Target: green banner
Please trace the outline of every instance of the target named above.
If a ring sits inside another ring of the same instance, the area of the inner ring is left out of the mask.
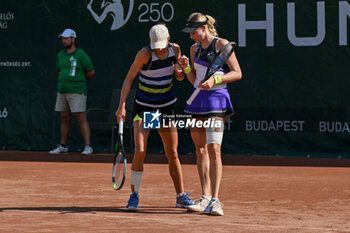
[[[77,45],[88,53],[94,64],[97,73],[88,83],[88,108],[109,108],[112,89],[120,88],[137,52],[149,43],[148,32],[151,26],[159,22],[165,22],[170,31],[171,41],[179,44],[184,54],[189,57],[190,46],[194,43],[187,34],[181,33],[187,18],[193,12],[203,12],[216,18],[219,36],[237,42],[236,54],[243,73],[243,80],[227,85],[236,113],[227,124],[222,147],[223,153],[240,154],[292,155],[326,157],[350,157],[350,98],[349,94],[350,76],[348,36],[350,5],[348,1],[282,0],[226,0],[216,1],[204,0],[182,1],[99,0],[59,1],[31,0],[12,0],[0,2],[0,149],[50,150],[60,141],[60,115],[54,111],[57,86],[57,74],[55,70],[56,55],[63,47],[57,36],[66,28],[72,28],[78,33]],[[175,105],[176,111],[181,113],[193,87],[185,80],[181,82],[173,81],[178,99]],[[71,150],[81,149],[83,142],[78,124],[74,118],[68,144]],[[179,153],[194,152],[194,147],[188,130],[179,130]],[[92,144],[98,150],[109,150],[109,132],[102,134],[92,132]],[[162,152],[162,146],[156,132],[152,132],[149,142],[149,151]],[[138,87],[136,79],[133,87]]]

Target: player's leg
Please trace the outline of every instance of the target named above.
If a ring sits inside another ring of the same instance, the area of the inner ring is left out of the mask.
[[[131,194],[126,207],[127,211],[135,211],[138,209],[139,195],[138,194],[142,176],[143,172],[143,165],[144,159],[146,155],[147,145],[147,140],[150,130],[143,128],[143,120],[137,114],[134,119],[134,134],[135,150],[131,168],[131,175],[130,179],[131,187],[132,194]]]
[[[137,120],[134,120],[134,132],[135,150],[132,163],[131,170],[131,171],[138,172],[143,172],[144,166],[143,168],[144,159],[146,155],[147,145],[147,141],[150,131],[149,129],[144,129],[143,126],[143,122],[141,118]],[[135,185],[131,183],[131,188],[132,192],[138,192],[139,187],[135,187]]]
[[[212,143],[207,145],[208,148],[208,152],[210,160],[210,173],[211,189],[212,197],[214,198],[218,198],[222,174],[222,169],[221,150],[221,145],[216,143]]]
[[[218,121],[218,127],[207,128],[206,131],[206,137],[208,153],[210,161],[210,173],[211,189],[212,197],[214,198],[218,198],[221,179],[222,173],[221,147],[221,145],[223,136],[224,124],[224,123],[222,118],[216,117],[217,118],[213,118],[217,123]]]
[[[168,160],[169,166],[169,172],[173,181],[175,188],[176,192],[178,193],[182,193],[184,192],[183,181],[181,164],[178,155],[177,151],[178,141],[178,136],[176,127],[172,127],[168,128],[162,128],[158,130],[159,133],[163,143],[165,154]]]
[[[193,141],[195,145],[197,160],[197,168],[201,184],[202,192],[202,194],[207,196],[211,196],[210,186],[209,165],[209,157],[206,142],[206,132],[205,128],[202,127],[198,128],[195,127],[191,128],[191,136]],[[200,120],[204,121],[205,119],[198,119],[196,120]]]
[[[221,145],[216,143],[212,143],[207,145],[208,147],[208,151],[210,159],[210,177],[211,183],[212,197],[210,207],[210,211],[211,215],[221,216],[224,215],[223,210],[223,206],[218,197],[219,195],[219,190],[221,181],[222,173],[221,149]]]
[[[220,126],[206,129],[206,135],[207,145],[210,162],[210,170],[211,190],[212,194],[211,213],[213,215],[223,215],[223,211],[222,206],[218,198],[222,175],[222,168],[221,149],[221,145],[223,136],[223,132],[224,128],[223,125],[224,123],[222,118],[216,118],[216,120],[220,122]]]
[[[189,207],[188,208],[189,211],[196,211],[201,212],[209,210],[207,207],[209,206],[211,198],[210,184],[209,167],[209,159],[207,147],[206,142],[206,138],[205,134],[207,134],[204,127],[199,128],[193,127],[195,128],[191,128],[191,136],[193,141],[195,145],[197,160],[197,168],[201,184],[202,191],[202,195],[200,199],[196,204]],[[206,120],[204,119],[196,119],[199,120]]]
[[[186,207],[190,205],[195,204],[193,202],[184,191],[183,177],[181,164],[179,159],[177,150],[178,144],[178,135],[176,127],[172,126],[168,128],[162,128],[158,130],[163,143],[164,147],[165,154],[168,160],[169,168],[169,172],[173,182],[177,195],[176,203],[176,207]]]

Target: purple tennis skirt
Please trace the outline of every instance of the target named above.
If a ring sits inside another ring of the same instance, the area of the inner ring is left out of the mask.
[[[197,118],[201,117],[205,117],[218,116],[222,117],[226,116],[230,116],[234,114],[234,112],[230,98],[230,96],[226,88],[214,90],[201,90],[191,104],[192,105],[186,105],[184,112],[193,115],[191,116]]]

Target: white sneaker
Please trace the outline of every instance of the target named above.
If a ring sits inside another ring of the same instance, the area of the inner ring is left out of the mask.
[[[222,216],[224,215],[223,210],[223,204],[217,199],[212,199],[210,207],[211,207],[211,215],[216,216]]]
[[[64,147],[60,145],[58,147],[48,152],[51,154],[66,154],[68,151],[68,147]]]
[[[93,149],[88,145],[86,145],[83,152],[80,154],[85,155],[91,155],[93,153]]]
[[[187,210],[193,212],[204,212],[209,205],[210,203],[210,196],[209,198],[203,195],[204,196],[201,196],[200,200],[195,202],[197,203],[186,207]]]

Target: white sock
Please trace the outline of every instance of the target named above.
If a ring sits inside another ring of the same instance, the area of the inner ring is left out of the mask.
[[[131,178],[130,176],[131,181],[131,185],[135,186],[134,187],[134,192],[137,192],[138,194],[139,189],[142,176],[143,172],[142,171],[138,172],[140,171],[135,171],[131,170]]]
[[[179,193],[177,194],[177,198],[178,198],[184,195],[184,191],[183,193]]]

